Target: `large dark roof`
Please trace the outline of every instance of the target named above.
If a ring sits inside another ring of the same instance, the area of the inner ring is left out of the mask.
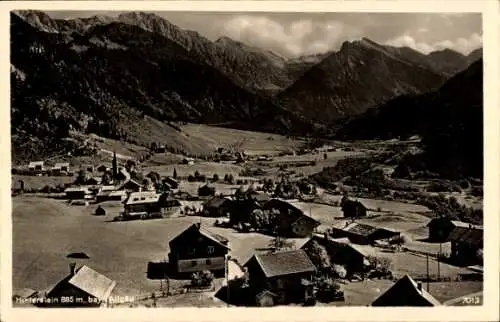
[[[454,242],[458,242],[465,243],[476,246],[481,247],[483,243],[483,229],[476,227],[469,228],[459,227],[455,227],[450,234],[448,240]]]
[[[405,306],[409,307],[416,306],[439,306],[442,304],[424,289],[419,290],[418,285],[410,276],[406,275],[400,279],[390,288],[373,302],[371,306],[384,306],[388,307],[393,306]]]
[[[265,276],[269,278],[272,277],[307,272],[314,272],[316,268],[304,250],[300,249],[298,250],[286,251],[268,254],[258,254],[254,255],[255,260],[261,268]]]
[[[348,232],[366,237],[370,236],[372,234],[378,230],[378,228],[365,224],[355,222],[350,224],[343,229],[344,231],[348,231]]]
[[[204,204],[204,207],[209,208],[218,208],[224,204],[226,202],[230,201],[229,199],[222,197],[214,197],[210,199]]]

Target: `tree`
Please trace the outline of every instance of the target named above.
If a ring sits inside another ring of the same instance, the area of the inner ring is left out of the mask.
[[[152,186],[152,182],[150,178],[146,178],[142,180],[142,185],[147,188],[150,188]]]
[[[111,181],[111,177],[109,173],[107,172],[106,171],[103,175],[101,180],[104,185],[106,185],[110,183]]]
[[[216,172],[213,176],[213,178],[212,178],[214,182],[215,182],[219,181],[219,177],[217,173]]]
[[[334,276],[342,279],[346,278],[347,274],[347,271],[345,267],[341,265],[333,265],[333,270]]]
[[[263,211],[260,209],[255,209],[250,213],[249,222],[250,224],[254,229],[259,230],[269,225],[268,223],[269,221],[268,215]]]
[[[86,170],[84,169],[80,169],[78,173],[78,175],[75,181],[75,184],[78,185],[82,185],[86,183],[88,179],[88,174]]]
[[[306,251],[310,258],[312,262],[313,262],[320,272],[328,272],[331,267],[331,262],[330,257],[325,247],[319,244],[317,241],[313,240],[310,245],[307,246]]]
[[[290,241],[287,239],[278,235],[276,237],[271,240],[269,244],[269,248],[270,248],[272,253],[273,252],[284,250],[290,250],[295,248],[295,243],[294,241]]]
[[[173,174],[173,178],[176,179],[177,179],[177,172],[175,168],[174,167]]]
[[[386,257],[382,257],[370,256],[368,257],[368,261],[370,264],[371,268],[376,270],[382,273],[389,273],[392,263],[390,259]]]

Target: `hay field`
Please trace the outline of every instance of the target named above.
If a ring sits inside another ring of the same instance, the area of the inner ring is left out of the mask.
[[[12,188],[19,188],[20,186],[19,182],[20,180],[24,181],[25,189],[40,189],[46,186],[56,187],[56,186],[74,182],[75,177],[63,176],[35,176],[15,175],[11,175],[11,182]]]
[[[219,147],[229,148],[233,146],[238,146],[242,149],[249,155],[257,155],[266,154],[275,155],[282,151],[289,151],[300,147],[304,142],[303,140],[289,139],[282,135],[259,132],[239,130],[212,126],[197,124],[187,124],[180,127],[191,139],[204,140],[207,147],[211,147],[213,152]]]

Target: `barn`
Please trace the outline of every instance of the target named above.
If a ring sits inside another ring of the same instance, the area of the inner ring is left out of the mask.
[[[372,244],[379,240],[387,240],[399,236],[401,232],[396,232],[388,229],[375,227],[367,224],[358,223],[357,221],[352,223],[348,223],[344,228],[333,227],[330,229],[331,233],[330,233],[333,238],[347,238],[353,243],[359,244],[363,245]]]

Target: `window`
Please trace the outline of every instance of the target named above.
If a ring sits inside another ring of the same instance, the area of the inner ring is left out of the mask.
[[[197,266],[197,262],[198,261],[194,260],[192,261],[191,262],[191,266],[193,267]]]
[[[207,250],[208,254],[213,254],[215,250],[216,249],[212,246],[208,246]]]
[[[206,261],[206,265],[211,265],[212,263],[210,259],[207,259]]]

